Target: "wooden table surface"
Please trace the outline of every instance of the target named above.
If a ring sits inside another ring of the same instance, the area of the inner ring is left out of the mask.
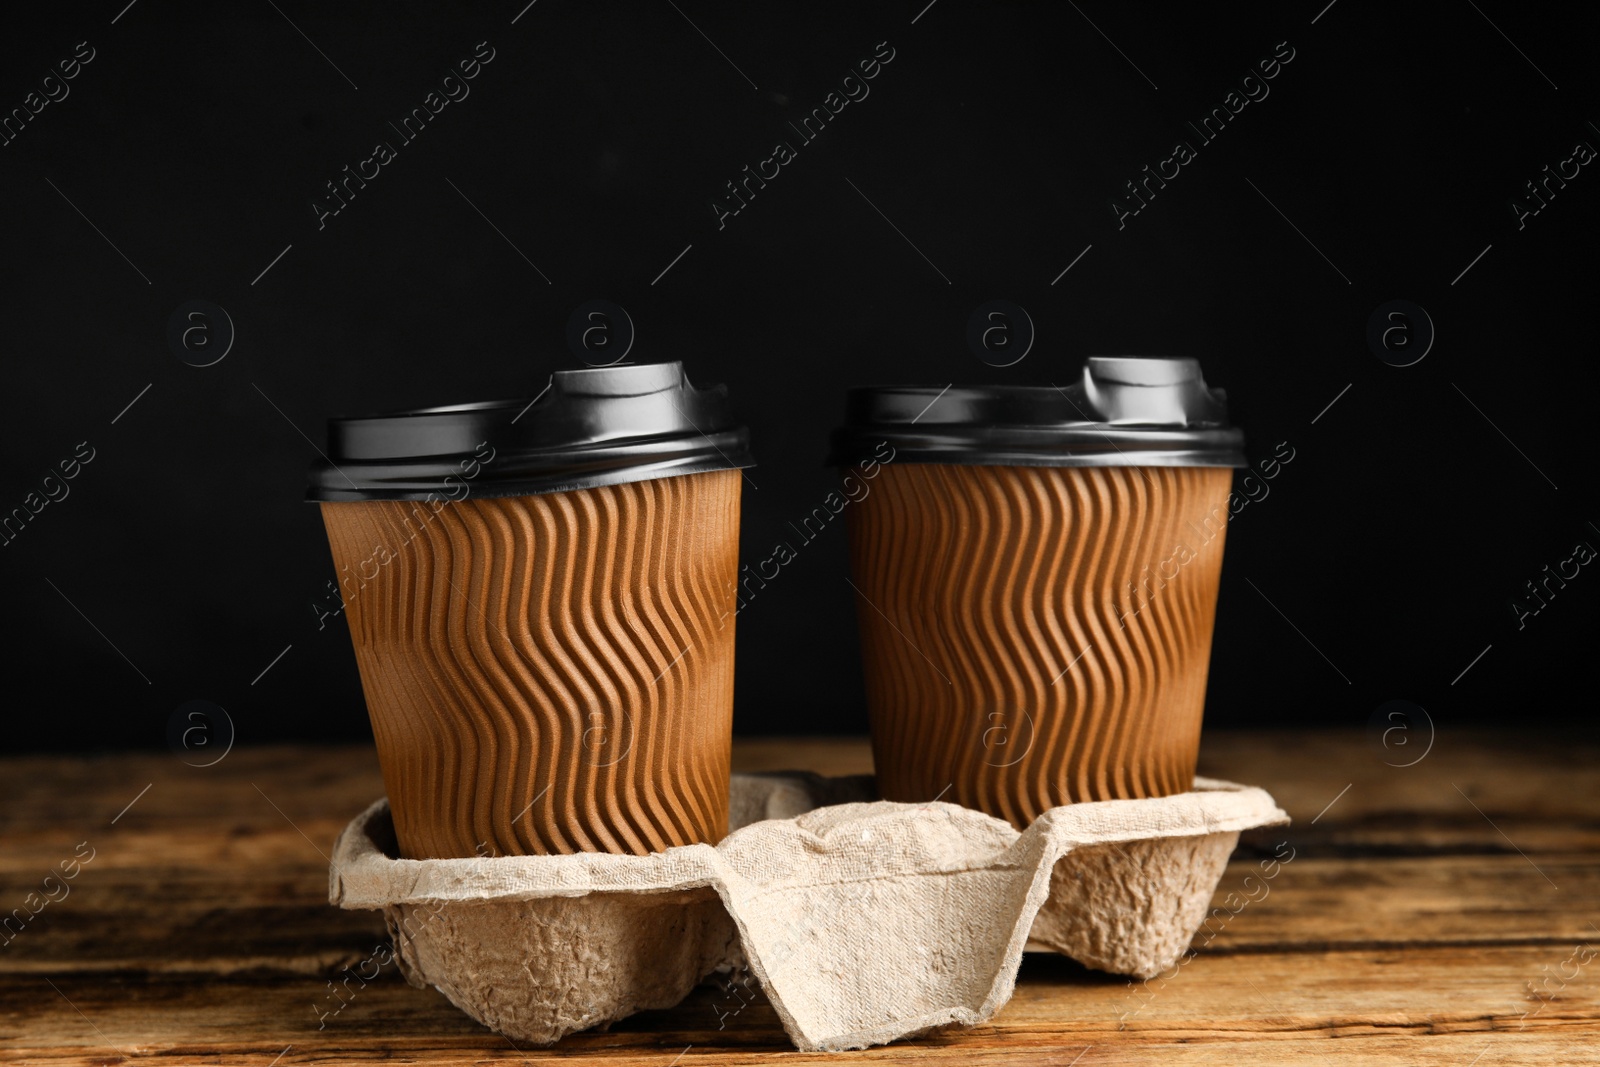
[[[387,1061],[445,1064],[578,1062],[681,1065],[795,1062],[1106,1064],[1398,1063],[1451,1065],[1600,1063],[1600,745],[1561,743],[1525,735],[1444,734],[1416,766],[1393,767],[1358,733],[1210,733],[1201,772],[1268,788],[1295,824],[1246,836],[1218,890],[1253,896],[1191,962],[1148,984],[1093,972],[1057,956],[1028,955],[1013,999],[989,1025],[952,1029],[856,1054],[795,1053],[769,1005],[749,992],[702,987],[675,1009],[638,1014],[607,1031],[573,1035],[551,1049],[520,1048],[473,1022],[434,991],[410,988],[391,967],[318,1028],[330,978],[369,955],[385,935],[379,915],[328,906],[326,853],[347,820],[383,791],[370,748],[238,748],[212,768],[190,768],[169,755],[0,759],[0,914],[24,916],[0,933],[0,1060],[41,1064],[293,1064]],[[805,768],[833,775],[871,770],[864,739],[737,742],[738,770]],[[1266,887],[1242,881],[1284,840],[1295,856]]]

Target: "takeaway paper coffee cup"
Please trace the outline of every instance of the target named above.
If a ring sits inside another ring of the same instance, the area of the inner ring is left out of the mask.
[[[723,837],[727,824],[741,468],[752,466],[746,430],[733,421],[723,386],[695,389],[677,363],[556,372],[541,397],[330,420],[327,462],[314,468],[309,498],[321,504],[402,855],[412,859],[597,851],[642,854]]]
[[[850,510],[852,565],[878,784],[887,800],[956,802],[1025,827],[1043,811],[1068,802],[1165,796],[1193,788],[1233,468],[1243,466],[1242,433],[1228,425],[1223,392],[1208,389],[1193,358],[1090,357],[1079,382],[1063,387],[881,387],[851,391],[845,427],[835,434],[832,462],[872,476],[872,490]]]

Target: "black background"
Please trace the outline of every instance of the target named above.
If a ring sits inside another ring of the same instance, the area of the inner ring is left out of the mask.
[[[1589,165],[1520,230],[1508,202],[1581,139],[1597,146],[1592,11],[1493,4],[1085,5],[939,2],[867,6],[508,3],[231,6],[116,1],[63,8],[0,35],[0,108],[14,108],[83,40],[96,56],[0,155],[4,224],[0,509],[10,511],[85,440],[96,458],[0,552],[6,601],[4,749],[161,746],[174,708],[196,698],[226,707],[243,742],[369,736],[346,626],[312,609],[334,572],[316,509],[300,501],[326,415],[536,393],[553,369],[581,366],[563,341],[568,314],[589,298],[616,300],[638,326],[633,361],[683,359],[696,382],[726,381],[752,430],[759,466],[745,490],[743,558],[757,561],[838,483],[822,459],[847,386],[881,381],[1065,383],[1089,353],[1192,353],[1228,396],[1257,458],[1286,440],[1297,457],[1230,526],[1207,713],[1209,724],[1362,725],[1385,700],[1414,700],[1439,725],[1501,721],[1549,731],[1589,718],[1599,568],[1588,566],[1520,630],[1509,600],[1581,540],[1600,547],[1594,461],[1593,242],[1600,181]],[[843,522],[801,552],[740,616],[736,729],[743,734],[865,731]],[[720,231],[710,203],[884,40],[895,56],[825,132]],[[484,40],[494,60],[321,230],[311,203]],[[1026,307],[1039,337],[1021,364],[994,370],[965,346],[967,316],[995,297]],[[1393,298],[1421,304],[1438,328],[1432,351],[1416,366],[1387,366],[1365,343],[1368,315]],[[238,333],[226,359],[189,367],[166,341],[169,316],[190,299],[225,307]],[[1295,56],[1212,144],[1200,146],[1186,127],[1283,40]],[[1120,231],[1108,201],[1181,138],[1197,144],[1196,159]]]

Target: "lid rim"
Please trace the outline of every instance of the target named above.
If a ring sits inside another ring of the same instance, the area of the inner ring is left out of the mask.
[[[395,486],[379,490],[310,489],[302,502],[316,504],[388,501],[403,502],[426,502],[435,497],[442,497],[445,504],[463,503],[472,499],[496,499],[525,496],[537,496],[707,473],[744,470],[755,467],[754,461],[733,466],[689,463],[665,469],[654,469],[636,466],[611,468],[563,478],[556,475],[542,481],[469,484],[469,491],[456,500],[440,492],[438,484],[405,488]]]
[[[470,496],[533,495],[686,474],[754,466],[747,428],[735,420],[724,385],[693,386],[679,361],[554,372],[548,386],[532,399],[470,402],[328,419],[326,452],[311,466],[306,501],[465,499]]]
[[[844,425],[832,433],[829,463],[837,466],[867,461],[871,449],[882,441],[895,446],[897,462],[1083,467],[1090,466],[1246,466],[1243,432],[1229,422],[1224,390],[1207,388],[1198,361],[1191,357],[1091,356],[1076,380],[1064,385],[890,385],[849,389]]]

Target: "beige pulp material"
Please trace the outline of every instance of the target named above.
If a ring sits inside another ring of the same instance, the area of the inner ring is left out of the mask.
[[[347,909],[383,909],[406,977],[416,987],[432,985],[473,1018],[512,1038],[541,1044],[645,1010],[673,1006],[718,967],[748,965],[795,1045],[802,1050],[863,1049],[948,1024],[979,1025],[1009,1001],[1024,948],[1058,951],[1092,968],[1148,978],[1173,967],[1198,929],[1241,830],[1288,822],[1266,791],[1200,778],[1191,791],[1167,797],[1082,803],[1048,809],[1021,833],[1006,822],[953,804],[874,801],[872,779],[782,775],[732,775],[730,834],[717,845],[691,844],[644,856],[599,853],[428,860],[399,860],[387,801],[379,800],[351,822],[335,844],[329,901]]]

